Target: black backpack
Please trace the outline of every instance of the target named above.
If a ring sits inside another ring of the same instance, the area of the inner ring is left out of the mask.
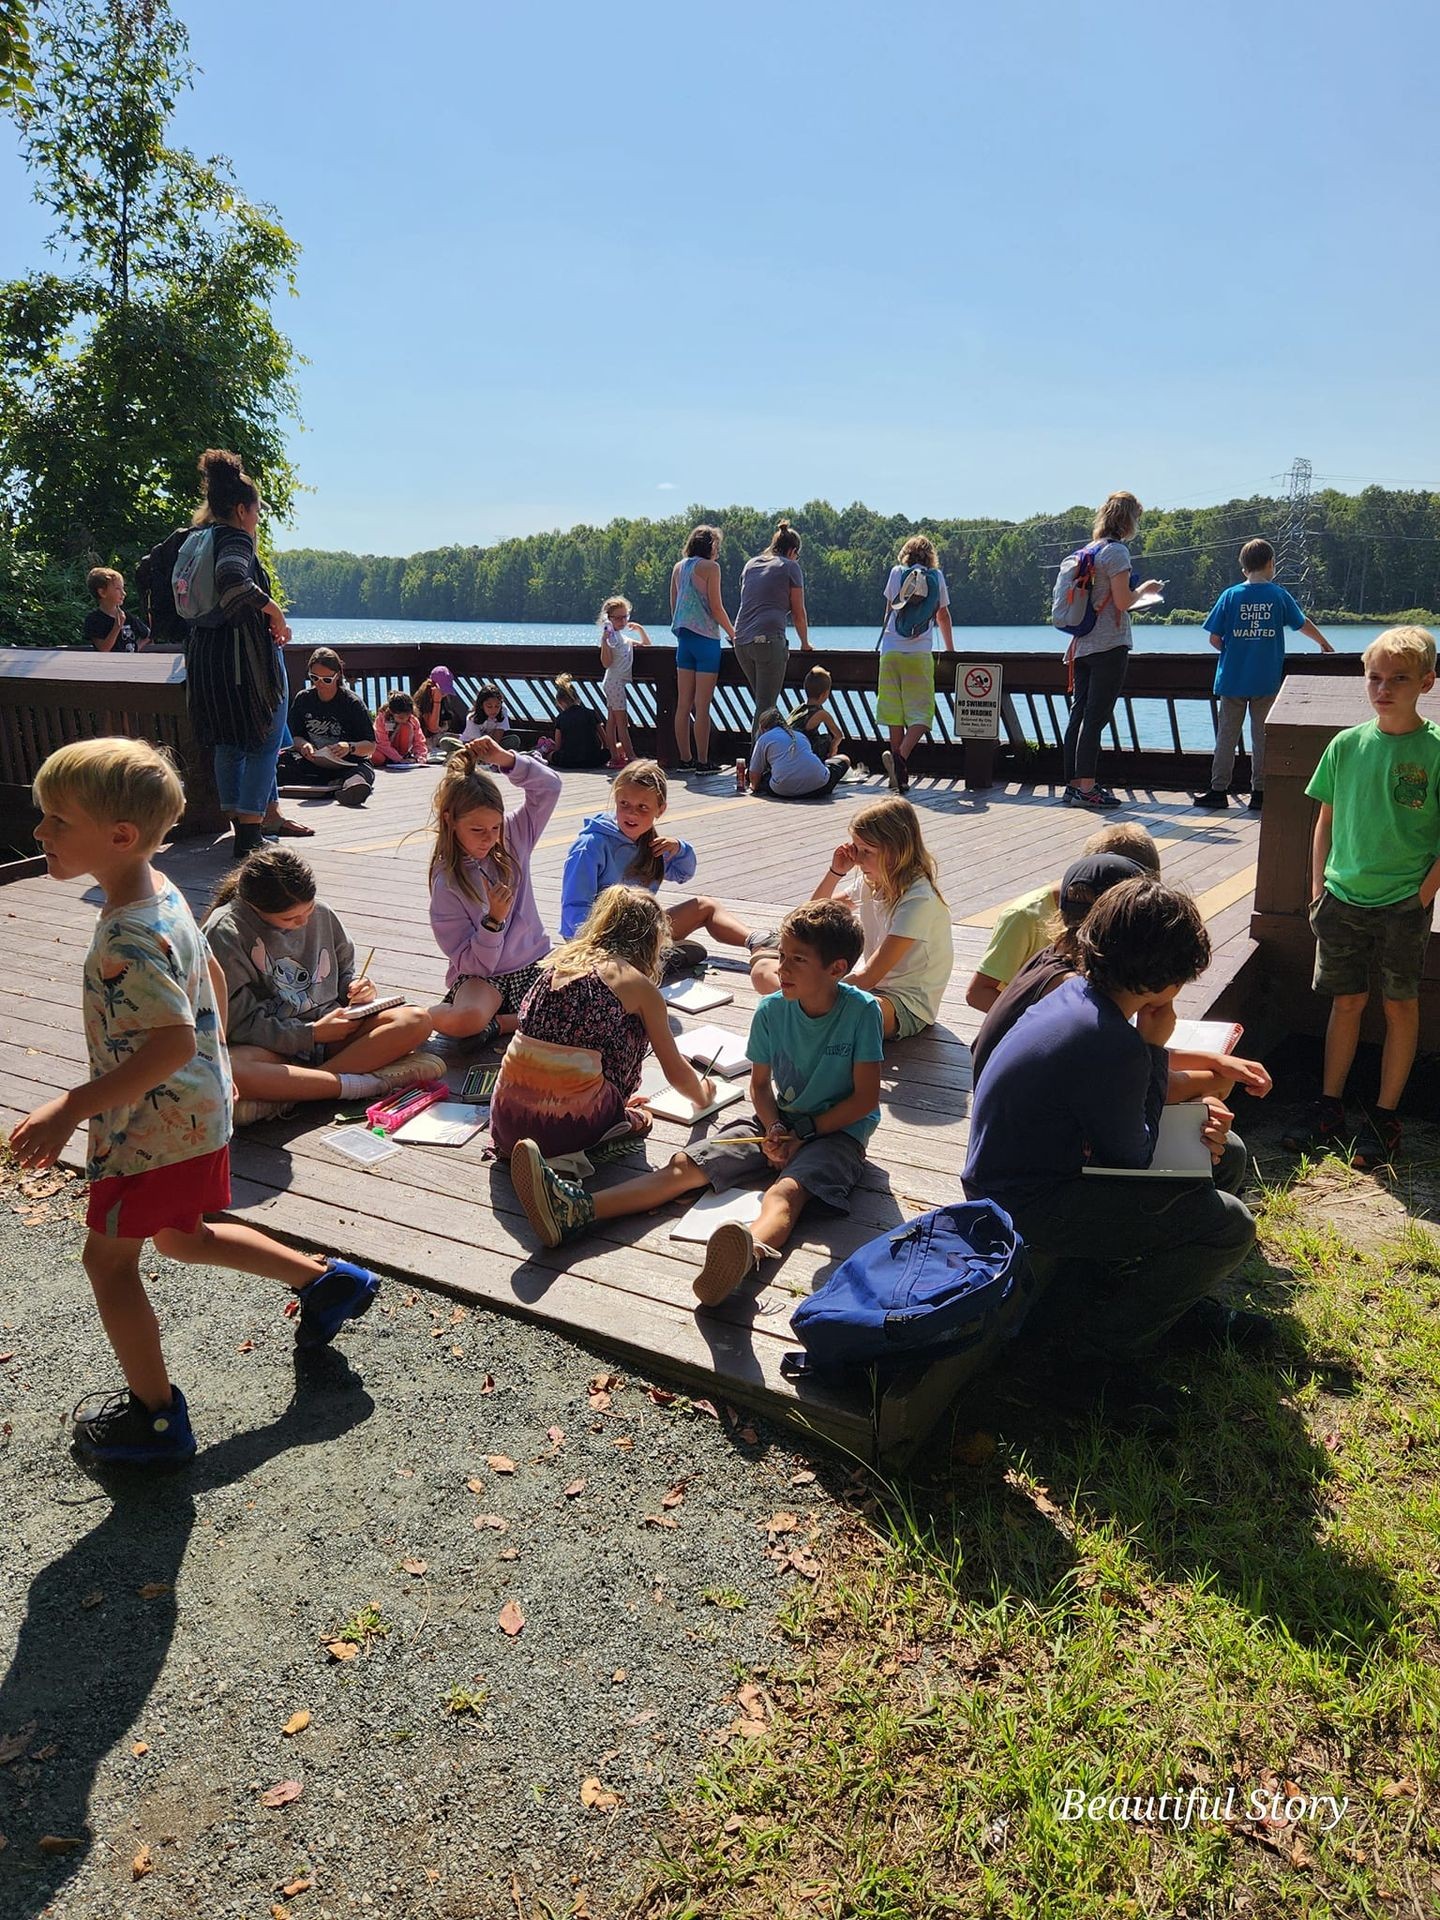
[[[139,561],[135,571],[135,584],[155,642],[183,642],[188,636],[188,627],[177,611],[172,586],[172,577],[182,544],[192,530],[188,525],[176,529]]]

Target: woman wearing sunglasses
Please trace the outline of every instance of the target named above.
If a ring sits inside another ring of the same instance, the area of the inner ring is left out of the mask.
[[[344,680],[343,662],[334,650],[324,647],[312,651],[307,664],[308,688],[295,696],[289,709],[289,724],[293,745],[280,755],[278,773],[279,784],[333,789],[340,805],[361,806],[368,799],[376,778],[369,760],[374,748],[374,722],[365,705]]]

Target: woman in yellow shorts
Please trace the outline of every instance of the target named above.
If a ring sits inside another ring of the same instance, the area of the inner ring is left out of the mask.
[[[934,717],[933,635],[938,625],[947,652],[954,652],[948,588],[938,566],[935,546],[927,536],[915,535],[905,541],[889,574],[886,590],[886,619],[881,638],[876,710],[878,722],[888,728],[890,745],[882,758],[893,790],[902,794],[909,786],[909,758],[919,740],[930,730]],[[929,570],[938,582],[938,599],[928,619],[914,634],[900,631],[896,621],[903,611],[898,599],[903,585],[913,569]]]

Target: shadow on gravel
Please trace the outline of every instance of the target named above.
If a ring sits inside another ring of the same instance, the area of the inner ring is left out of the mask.
[[[100,1761],[135,1722],[165,1665],[176,1622],[176,1588],[196,1516],[196,1497],[246,1478],[286,1451],[331,1442],[373,1414],[375,1404],[341,1355],[329,1349],[296,1358],[296,1395],[277,1421],[202,1450],[188,1469],[156,1476],[108,1474],[97,1491],[85,1494],[86,1479],[76,1480],[77,1504],[112,1500],[100,1523],[35,1577],[12,1664],[0,1687],[0,1737],[26,1735],[22,1752],[0,1772],[0,1826],[10,1843],[0,1855],[0,1915],[30,1918],[48,1905],[88,1854],[92,1838],[87,1822],[90,1791]]]

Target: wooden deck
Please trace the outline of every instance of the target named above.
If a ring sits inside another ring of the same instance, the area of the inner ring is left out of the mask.
[[[233,1149],[234,1213],[293,1241],[337,1251],[458,1298],[537,1318],[598,1348],[675,1378],[689,1391],[799,1422],[865,1458],[901,1456],[952,1394],[956,1378],[939,1370],[896,1386],[882,1406],[781,1378],[791,1308],[863,1240],[958,1194],[970,1087],[968,1039],[979,1025],[963,994],[999,907],[1016,893],[1056,877],[1096,826],[1095,817],[1062,807],[1047,789],[996,789],[970,795],[951,782],[920,781],[912,789],[955,921],[956,968],[937,1030],[892,1048],[883,1075],[884,1115],[851,1217],[807,1216],[778,1271],[716,1312],[696,1314],[691,1289],[696,1250],[669,1240],[675,1213],[621,1221],[558,1253],[537,1250],[504,1169],[482,1160],[483,1135],[462,1150],[410,1148],[367,1173],[326,1149],[330,1110],[317,1106],[237,1136]],[[314,840],[293,843],[313,861],[321,896],[343,915],[358,952],[377,947],[371,974],[380,990],[437,998],[445,972],[426,920],[426,820],[436,769],[384,773],[365,812],[290,799],[286,809],[317,827]],[[57,885],[41,875],[0,889],[0,1066],[5,1070],[4,1125],[85,1072],[79,1013],[80,970],[96,909],[78,885]],[[856,804],[884,793],[877,780],[850,781],[832,801],[790,804],[734,795],[729,777],[673,783],[666,827],[693,841],[699,854],[698,886],[766,925],[812,889]],[[1145,823],[1160,842],[1166,875],[1198,896],[1217,950],[1211,973],[1185,993],[1181,1011],[1204,1014],[1253,950],[1247,933],[1260,821],[1241,810],[1201,816],[1180,796],[1136,794],[1122,817]],[[537,900],[554,926],[563,858],[581,818],[606,803],[606,776],[573,772],[533,864]],[[201,914],[225,865],[224,842],[177,842],[159,860]],[[726,970],[709,976],[734,992],[734,1002],[702,1017],[745,1033],[754,999],[746,973]],[[683,1128],[658,1121],[645,1151],[657,1165],[688,1137]],[[454,1086],[472,1060],[499,1057],[451,1048]],[[601,1171],[601,1182],[639,1169],[638,1156]]]

